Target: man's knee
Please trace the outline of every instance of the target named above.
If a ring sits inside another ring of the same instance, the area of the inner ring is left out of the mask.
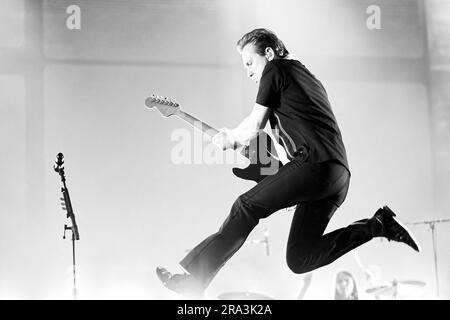
[[[255,201],[245,193],[237,198],[234,203],[232,207],[232,216],[246,219],[248,221],[254,224],[258,224],[259,220],[267,217],[274,212],[274,210],[262,205]]]
[[[306,252],[290,250],[287,252],[286,261],[288,266],[291,271],[297,274],[301,274],[309,272],[313,270],[313,268],[311,268],[311,262],[309,257],[306,253]]]
[[[258,221],[257,215],[252,205],[251,201],[249,201],[248,197],[243,194],[238,197],[235,201],[232,207],[233,214],[239,216],[244,217],[248,220],[251,220],[257,223]]]
[[[232,209],[236,211],[248,211],[248,210],[251,206],[251,204],[245,194],[243,194],[238,197],[233,204]]]

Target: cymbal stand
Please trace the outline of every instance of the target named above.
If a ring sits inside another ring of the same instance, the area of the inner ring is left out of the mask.
[[[435,226],[437,223],[441,223],[450,222],[450,219],[441,219],[437,220],[429,220],[416,222],[408,223],[405,224],[409,225],[423,225],[421,224],[429,225],[432,235],[432,240],[434,259],[435,273],[436,285],[436,289],[437,297],[439,297],[439,282],[437,256],[437,250],[436,246],[437,238],[436,233]]]

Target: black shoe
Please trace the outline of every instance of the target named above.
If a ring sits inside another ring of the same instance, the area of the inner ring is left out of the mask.
[[[162,267],[157,267],[156,272],[158,277],[164,285],[166,287],[171,290],[175,292],[191,298],[200,298],[202,295],[204,290],[199,282],[191,275],[186,273],[180,274],[173,274],[169,272],[169,271]]]
[[[404,243],[411,247],[415,250],[419,252],[420,250],[418,245],[414,239],[411,232],[395,218],[395,213],[387,206],[383,206],[383,208],[378,209],[374,216],[375,219],[380,222],[382,226],[381,235],[391,241],[391,240]]]

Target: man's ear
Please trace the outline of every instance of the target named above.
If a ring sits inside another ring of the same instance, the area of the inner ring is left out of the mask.
[[[265,56],[269,62],[270,61],[273,60],[275,56],[275,54],[272,48],[271,47],[267,47],[265,50]]]

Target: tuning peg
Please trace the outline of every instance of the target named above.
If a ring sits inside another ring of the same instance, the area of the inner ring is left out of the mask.
[[[170,98],[158,95],[152,94],[148,99],[149,102],[157,104],[165,105],[173,107],[178,107],[179,105],[177,102]]]

